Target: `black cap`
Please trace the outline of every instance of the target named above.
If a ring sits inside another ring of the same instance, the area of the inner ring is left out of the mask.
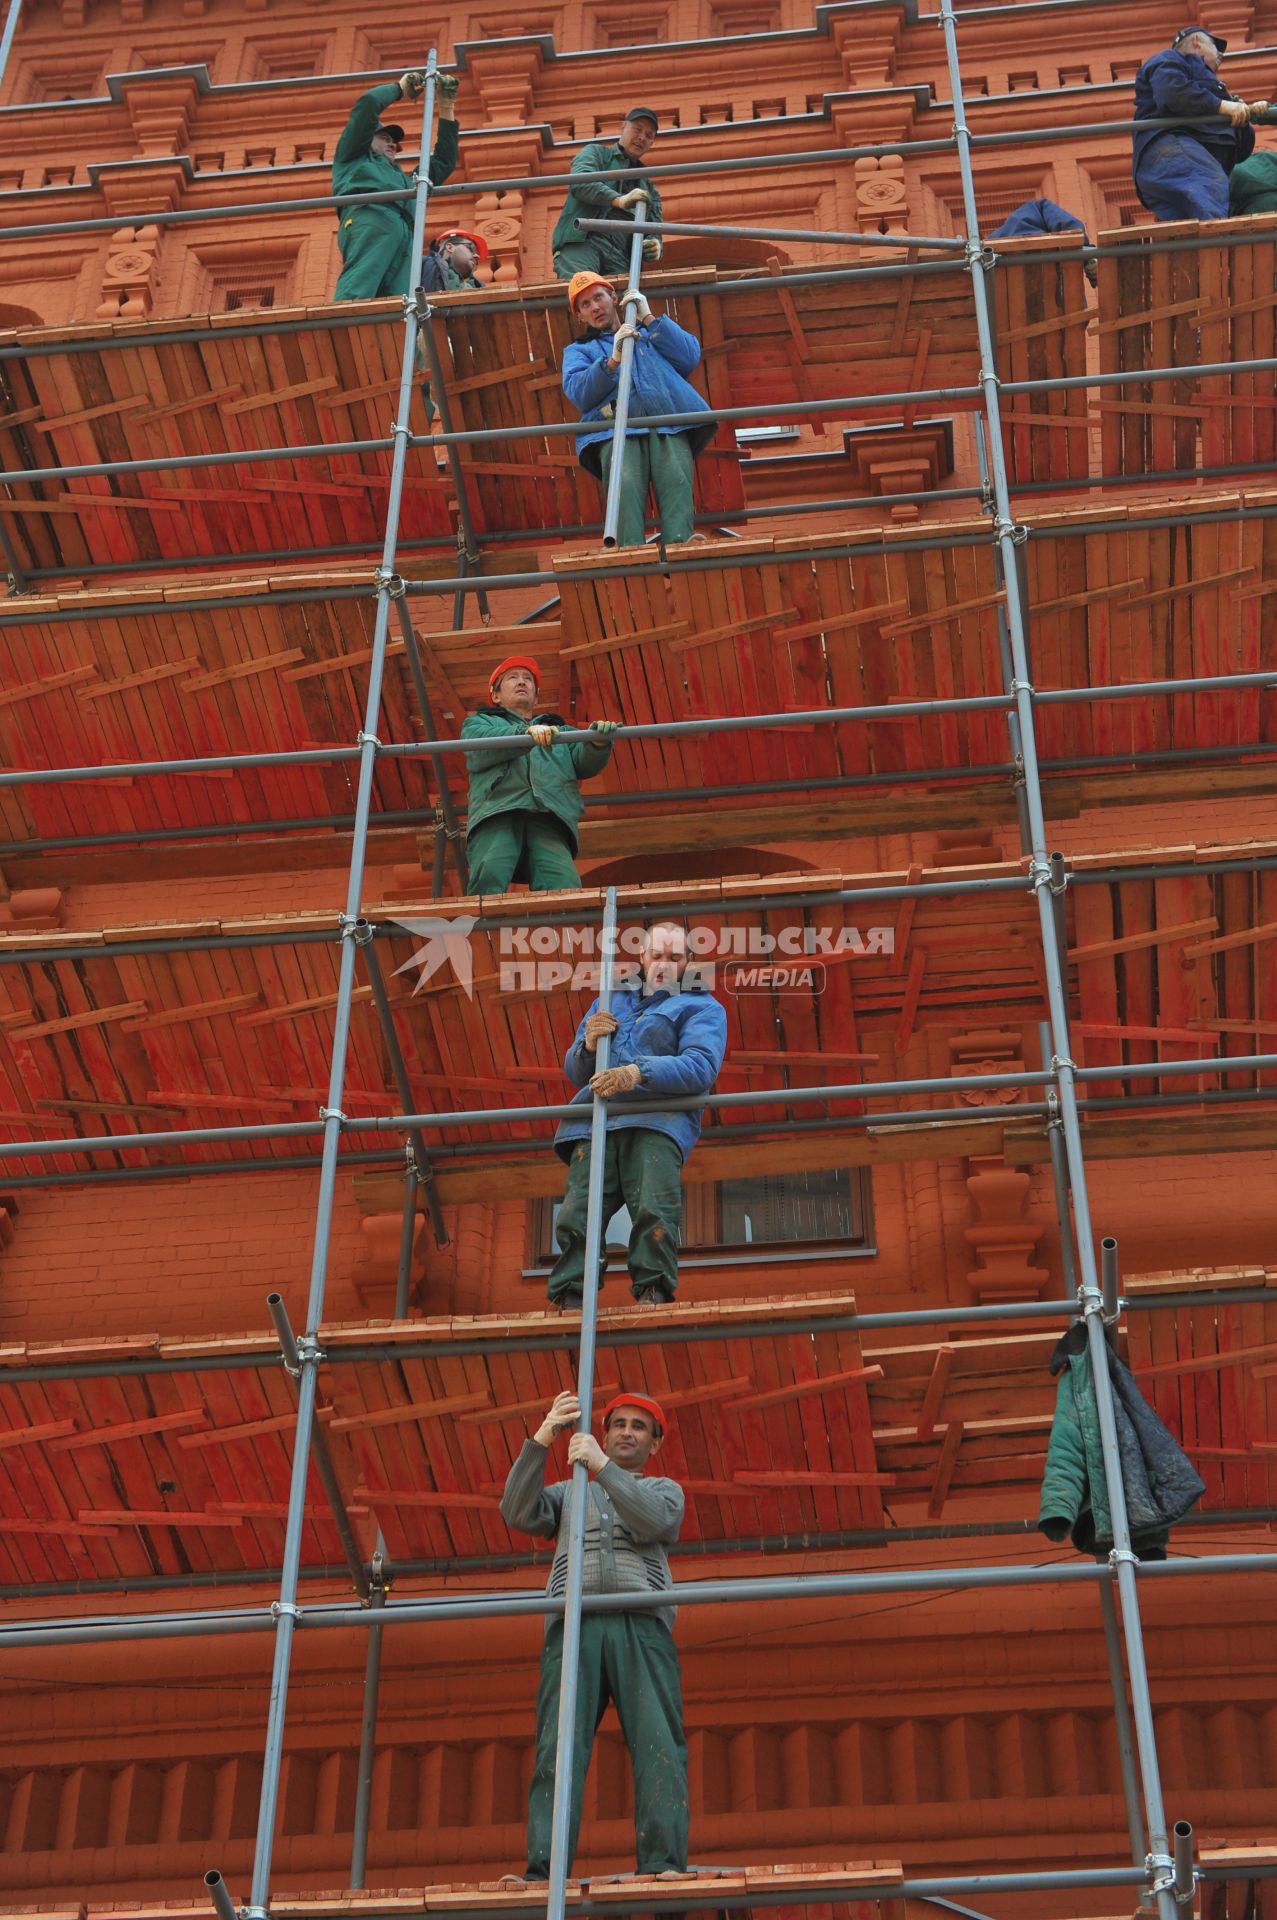
[[[406,138],[405,131],[403,127],[393,123],[379,123],[376,132],[388,135],[402,145]]]
[[[637,106],[630,109],[625,118],[626,122],[643,119],[649,121],[655,129],[659,131],[659,120],[655,110],[646,106]]]
[[[1177,47],[1181,41],[1188,37],[1200,34],[1211,41],[1221,54],[1227,50],[1227,40],[1210,32],[1202,27],[1193,25],[1182,28],[1175,36],[1171,44],[1173,48]]]

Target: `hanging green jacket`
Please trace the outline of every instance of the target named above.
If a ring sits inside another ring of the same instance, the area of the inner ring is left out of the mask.
[[[1092,1366],[1085,1325],[1077,1322],[1059,1342],[1049,1363],[1059,1382],[1040,1501],[1039,1528],[1053,1542],[1070,1536],[1078,1550],[1104,1559],[1114,1542]],[[1165,1559],[1170,1525],[1183,1518],[1205,1491],[1205,1485],[1173,1436],[1144,1400],[1134,1379],[1119,1357],[1106,1346],[1113,1397],[1119,1457],[1132,1546],[1141,1559]]]
[[[645,185],[649,198],[647,220],[658,223],[662,218],[661,197],[656,183],[646,177],[646,169],[627,155],[617,141],[599,140],[586,145],[574,159],[569,174],[569,191],[551,240],[551,254],[585,237],[575,231],[574,222],[579,217],[633,219],[633,208],[615,209],[611,204],[613,198],[640,184]],[[582,182],[574,184],[573,175],[616,170],[620,177],[614,182]],[[625,249],[628,244],[625,236],[610,233],[599,237],[618,249]]]
[[[600,774],[611,756],[612,742],[606,734],[595,740],[555,743],[549,749],[525,745],[529,725],[536,724],[564,727],[567,723],[557,714],[542,711],[526,719],[503,707],[490,704],[465,717],[461,738],[473,739],[507,735],[510,745],[467,756],[469,776],[467,834],[494,815],[512,812],[548,812],[558,819],[566,830],[574,854],[578,847],[577,827],[584,808],[579,781]]]
[[[371,142],[378,129],[382,112],[402,99],[398,81],[372,87],[357,99],[334,152],[332,175],[334,195],[389,192],[416,186],[420,169],[408,176],[395,160],[372,152]],[[439,119],[435,148],[430,157],[428,173],[431,186],[440,186],[454,170],[458,156],[458,130],[456,120]],[[413,222],[413,201],[407,195],[402,200],[376,203],[400,215],[411,234]],[[340,207],[335,210],[339,220],[352,210]]]
[[[1235,217],[1277,211],[1277,153],[1266,150],[1256,152],[1233,169],[1229,177],[1229,213]]]

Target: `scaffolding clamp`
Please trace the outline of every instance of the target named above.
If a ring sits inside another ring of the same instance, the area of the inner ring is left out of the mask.
[[[374,574],[374,583],[379,591],[385,591],[392,600],[406,596],[407,584],[404,578],[393,570],[378,567]]]
[[[449,826],[444,809],[441,805],[436,805],[434,809],[434,821],[436,833],[441,832],[447,839],[455,842],[464,838],[463,830],[458,822]]]
[[[1109,1550],[1108,1561],[1114,1572],[1119,1571],[1122,1565],[1128,1565],[1135,1569],[1139,1563],[1138,1555],[1131,1549],[1115,1547]],[[1160,1865],[1163,1861],[1168,1870],[1173,1864],[1168,1856],[1150,1856],[1150,1859],[1156,1859]],[[1095,1308],[1100,1305],[1096,1301]]]
[[[1176,1881],[1174,1861],[1171,1855],[1163,1853],[1155,1854],[1150,1852],[1146,1854],[1145,1867],[1149,1877],[1149,1891],[1153,1898],[1163,1893],[1174,1893],[1176,1889]],[[1126,1557],[1135,1558],[1131,1555]]]
[[[347,1123],[348,1117],[340,1107],[319,1106],[318,1111],[318,1116],[321,1122],[325,1124],[330,1120],[335,1119],[342,1127]]]
[[[299,1619],[301,1611],[295,1602],[286,1600],[276,1600],[271,1604],[270,1613],[275,1622],[285,1618]]]
[[[367,745],[371,745],[375,751],[380,751],[383,744],[375,734],[360,728],[355,737],[355,744],[361,748]]]
[[[1066,1069],[1072,1074],[1076,1074],[1078,1070],[1076,1062],[1067,1054],[1053,1054],[1050,1063],[1050,1071],[1057,1076],[1061,1070]]]
[[[349,915],[344,912],[338,916],[338,922],[343,938],[349,936],[353,938],[357,946],[364,947],[370,945],[375,937],[375,926],[373,922],[362,915],[356,916]]]

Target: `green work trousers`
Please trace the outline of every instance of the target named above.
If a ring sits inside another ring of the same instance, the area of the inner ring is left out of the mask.
[[[669,1627],[645,1612],[582,1615],[568,1850],[569,1873],[576,1852],[584,1784],[595,1733],[610,1700],[614,1701],[633,1765],[637,1869],[640,1875],[686,1869],[688,1838],[687,1752],[684,1736],[678,1655]],[[535,1761],[529,1799],[527,1879],[547,1880],[549,1876],[558,1712],[562,1662],[563,1622],[555,1621],[546,1632],[538,1693]]]
[[[551,813],[529,810],[500,813],[483,821],[468,834],[466,843],[470,894],[498,894],[506,892],[515,878],[523,879],[533,891],[580,889],[581,882],[563,826]]]
[[[599,235],[580,235],[577,240],[566,243],[553,256],[554,273],[559,280],[566,281],[579,271],[595,272],[607,277],[628,277],[631,241],[627,236]],[[616,217],[616,210],[612,209],[608,217]]]
[[[621,477],[617,539],[620,547],[635,547],[644,545],[646,504],[650,484],[655,500],[662,541],[666,545],[690,540],[693,530],[693,455],[689,436],[682,432],[668,433],[650,432],[627,434]],[[612,442],[598,445],[605,500],[612,461]]]
[[[338,230],[338,245],[344,264],[333,295],[336,301],[408,294],[410,276],[411,234],[401,215],[390,206],[379,204],[344,211]]]
[[[605,1226],[622,1205],[628,1208],[632,1222],[627,1254],[632,1292],[654,1287],[665,1300],[673,1299],[677,1286],[677,1255],[682,1217],[681,1154],[670,1136],[652,1127],[630,1126],[607,1130],[601,1216]],[[587,1202],[591,1150],[589,1140],[578,1141],[571,1150],[565,1194],[554,1226],[560,1252],[548,1282],[549,1299],[557,1303],[566,1292],[583,1292]],[[598,1280],[602,1287],[605,1262],[601,1259]]]

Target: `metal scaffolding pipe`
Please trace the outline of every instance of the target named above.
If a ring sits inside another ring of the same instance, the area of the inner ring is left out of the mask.
[[[459,565],[462,571],[472,573],[481,570],[480,546],[473,522],[461,458],[463,434],[447,440],[445,450],[453,485],[460,528],[459,547]],[[438,412],[443,433],[453,435],[451,408],[442,361],[430,322],[431,310],[422,287],[418,284],[414,296],[417,312],[418,336],[423,342],[430,369],[430,394]],[[480,588],[477,595],[482,616],[487,620],[489,611],[486,593]],[[459,594],[453,615],[453,626],[460,626],[464,607]]]
[[[613,421],[610,466],[608,471],[603,526],[603,546],[608,550],[616,548],[633,375],[635,339],[632,335],[623,339],[616,392],[611,407]],[[646,215],[646,203],[640,202],[634,206],[632,223],[617,223],[631,230],[628,285],[622,300],[623,324],[635,324],[642,265],[642,241]],[[562,1916],[551,1912],[548,1920],[562,1920]]]
[[[349,1885],[353,1889],[363,1889],[366,1884],[367,1849],[369,1836],[383,1639],[383,1626],[378,1620],[369,1625],[366,1656],[354,1809],[352,1824],[352,1847]],[[379,1531],[372,1564],[373,1576],[369,1605],[376,1610],[384,1609],[386,1599],[384,1541]]]
[[[568,1530],[550,1856],[547,1892],[547,1920],[564,1920],[567,1878],[571,1870],[571,1813],[579,1672],[586,1519],[590,1493],[590,1473],[583,1460],[573,1463],[565,1516]],[[607,1221],[602,1217],[608,1113],[607,1098],[595,1093],[592,1100],[583,1278],[583,1294],[577,1374],[578,1435],[591,1433],[599,1290],[597,1280]],[[608,887],[605,898],[598,1004],[600,1012],[610,1013],[616,946],[616,890]],[[610,1056],[610,1036],[604,1034],[595,1048],[596,1072],[606,1070]],[[636,247],[641,249],[641,235],[636,235]]]
[[[1021,730],[1025,785],[1033,851],[1030,873],[1039,914],[1055,1080],[1060,1107],[1081,1275],[1081,1304],[1086,1315],[1115,1545],[1114,1559],[1121,1596],[1129,1678],[1149,1848],[1148,1865],[1160,1920],[1174,1920],[1174,1901],[1161,1887],[1157,1869],[1168,1848],[1156,1742],[1116,1435],[1106,1339],[1099,1316],[1100,1292],[1096,1277],[1085,1166],[1069,1032],[1067,981],[1059,950],[1052,870],[1047,854],[1043,800],[1030,686],[1030,654],[1003,437],[1001,401],[990,294],[984,270],[953,0],[939,0],[968,239],[968,256],[980,355],[980,381],[989,442],[993,527],[1004,568],[1004,589]]]
[[[394,1020],[394,1015],[376,948],[372,923],[360,917],[356,924],[354,939],[362,953],[394,1082],[401,1101],[407,1106],[412,1100],[411,1083]],[[436,1245],[442,1248],[450,1243],[429,1154],[420,1129],[414,1127],[407,1130],[413,1158],[412,1180],[423,1188]]]
[[[1100,1585],[1099,1594],[1114,1713],[1114,1726],[1132,1861],[1137,1868],[1143,1866],[1146,1850],[1143,1820],[1140,1808],[1140,1795],[1118,1621],[1111,1583]]]
[[[403,1208],[393,1318],[397,1321],[406,1320],[408,1313],[416,1223],[416,1200],[417,1176],[415,1154],[410,1145],[405,1151],[405,1162]]]
[[[353,1585],[362,1599],[368,1600],[369,1583],[340,1487],[322,1429],[315,1427],[310,1451],[322,1483]],[[285,1370],[300,1389],[305,1361],[296,1340],[282,1296],[275,1291],[267,1295],[267,1305],[280,1345]]]
[[[1174,1894],[1176,1903],[1182,1908],[1191,1907],[1196,1890],[1196,1875],[1194,1861],[1193,1829],[1190,1822],[1178,1819],[1173,1826],[1174,1876]]]
[[[756,1605],[899,1594],[958,1593],[1008,1587],[1035,1588],[1109,1583],[1115,1578],[1112,1564],[1073,1560],[995,1566],[881,1570],[852,1573],[791,1574],[680,1583],[672,1590],[678,1606]],[[0,1648],[195,1637],[270,1631],[274,1608],[257,1607],[157,1614],[105,1616],[86,1621],[0,1624]],[[296,1621],[305,1630],[427,1625],[454,1619],[560,1618],[567,1602],[545,1592],[507,1590],[491,1594],[430,1596],[389,1602],[380,1610],[323,1601],[296,1607]],[[1277,1553],[1230,1553],[1139,1564],[1139,1578],[1223,1578],[1245,1573],[1277,1575]],[[581,1612],[652,1612],[670,1604],[671,1590],[582,1594]]]
[[[653,233],[712,238],[745,238],[755,240],[886,248],[898,250],[925,248],[948,252],[962,253],[966,244],[961,238],[925,236],[910,232],[906,235],[743,226],[725,224],[652,221],[649,228]],[[630,222],[608,217],[577,217],[573,224],[575,229],[584,232],[626,233],[630,231]]]
[[[302,1342],[297,1424],[278,1602],[272,1609],[275,1626],[271,1684],[250,1898],[243,1920],[267,1920],[293,1638],[298,1615],[297,1594],[305,1516],[307,1468],[315,1426],[319,1326],[322,1318],[343,1115],[341,1111],[354,984],[356,941],[376,763],[376,729],[382,694],[399,523],[404,483],[417,336],[415,307],[405,302],[405,326],[383,544],[364,724],[358,739],[360,760],[334,1019],[327,1105],[321,1110],[322,1146],[305,1330]],[[422,257],[430,169],[420,169],[415,196],[410,259]],[[436,88],[437,53],[430,49],[423,92],[422,153],[428,154]]]
[[[222,1876],[218,1870],[213,1869],[206,1872],[204,1876],[204,1884],[218,1920],[240,1920],[240,1916],[229,1894]]]

